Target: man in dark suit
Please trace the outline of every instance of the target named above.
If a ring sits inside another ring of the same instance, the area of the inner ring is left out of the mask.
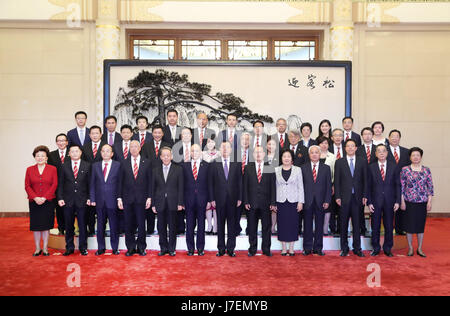
[[[247,132],[243,132],[240,136],[240,145],[237,152],[236,157],[237,155],[237,161],[241,164],[242,178],[244,175],[245,168],[253,159],[252,150],[250,147],[251,141],[252,143],[252,138],[251,134]],[[247,216],[243,203],[241,206],[236,208],[237,212],[236,217],[236,226],[235,231],[237,237],[242,233],[241,220],[243,215]],[[249,235],[248,228],[248,220],[247,222],[246,235]]]
[[[67,256],[73,254],[75,249],[74,240],[74,228],[75,216],[77,217],[79,229],[79,247],[80,253],[84,256],[88,255],[87,248],[87,228],[85,220],[86,218],[86,208],[90,203],[89,198],[90,164],[82,160],[81,161],[82,151],[81,147],[77,145],[73,145],[69,150],[69,154],[71,161],[65,162],[59,175],[57,195],[59,207],[64,207],[64,211],[66,228],[66,252],[62,255]]]
[[[382,218],[385,231],[383,249],[386,256],[393,257],[391,250],[393,246],[393,230],[394,214],[399,208],[401,201],[401,188],[399,171],[394,162],[386,160],[388,154],[387,147],[383,144],[379,144],[376,149],[376,153],[378,158],[378,162],[369,165],[368,174],[368,203],[370,211],[372,215],[372,243],[373,251],[371,256],[377,256],[380,252],[381,248],[380,241],[380,232],[381,220]]]
[[[131,126],[129,125],[125,125],[121,126],[121,135],[122,141],[119,143],[115,143],[113,147],[114,151],[114,154],[113,159],[117,161],[121,162],[129,157],[129,150],[133,134],[133,130]]]
[[[271,136],[270,138],[275,140],[278,146],[278,152],[280,153],[279,157],[279,161],[281,161],[281,154],[282,150],[286,148],[290,148],[289,145],[290,147],[287,131],[286,133],[287,127],[287,121],[283,118],[279,118],[276,123],[276,125],[277,133],[272,135]]]
[[[342,123],[344,131],[344,142],[348,140],[348,139],[352,139],[356,141],[357,145],[357,147],[361,146],[361,136],[356,133],[352,131],[354,120],[352,117],[348,116],[347,116],[343,118]]]
[[[83,147],[83,151],[82,160],[87,161],[92,167],[92,164],[98,162],[102,161],[101,149],[106,143],[102,141],[102,134],[100,126],[91,126],[89,134],[91,141],[87,142]],[[86,212],[86,221],[88,229],[88,236],[91,237],[95,235],[96,212],[96,208],[93,206],[88,206]]]
[[[301,124],[300,131],[302,136],[301,145],[307,148],[308,149],[312,146],[317,144],[315,140],[311,138],[312,128],[312,127],[311,123],[307,122]]]
[[[121,133],[116,132],[117,124],[117,119],[116,117],[111,115],[112,116],[108,116],[105,120],[105,127],[102,139],[103,142],[108,144],[113,147],[114,147],[115,144],[119,144],[122,142],[122,138],[120,134]]]
[[[237,119],[237,115],[231,113],[227,115],[226,123],[227,127],[225,130],[221,131],[217,140],[216,144],[216,148],[220,148],[222,142],[229,142],[232,147],[232,152],[231,157],[233,162],[238,161],[238,149],[240,146],[241,131],[237,130],[237,125],[238,121]]]
[[[56,144],[58,148],[57,150],[50,152],[48,160],[48,164],[57,167],[58,176],[61,172],[62,167],[65,161],[70,161],[68,146],[68,137],[64,134],[60,134],[56,136]],[[56,204],[56,215],[59,233],[60,235],[64,235],[65,231],[64,216],[64,212],[63,208]]]
[[[89,132],[89,128],[86,127],[87,117],[87,113],[83,112],[84,111],[80,111],[75,114],[75,118],[77,126],[77,127],[69,131],[67,134],[69,142],[69,148],[73,145],[77,145],[81,147],[82,148],[85,144],[86,143],[90,141]]]
[[[159,256],[163,256],[167,254],[175,257],[177,236],[176,228],[177,222],[177,212],[183,211],[184,199],[184,189],[183,170],[181,166],[171,162],[173,160],[172,151],[170,147],[163,147],[160,152],[161,164],[157,164],[153,169],[152,182],[152,190],[153,202],[152,210],[158,217],[158,227],[160,251]]]
[[[348,242],[348,230],[349,220],[351,217],[353,228],[353,250],[354,254],[360,257],[364,257],[361,247],[360,232],[360,210],[362,206],[366,204],[367,198],[367,163],[362,159],[356,157],[357,144],[355,140],[349,139],[345,144],[346,157],[336,161],[335,168],[335,179],[334,183],[336,202],[341,208],[340,239],[341,237],[341,257],[348,256],[349,251]]]
[[[305,223],[303,245],[303,254],[306,256],[313,253],[324,257],[323,248],[323,237],[324,215],[326,209],[330,206],[332,193],[331,170],[329,166],[320,162],[320,147],[313,145],[309,150],[309,155],[311,163],[305,164],[301,167],[302,171],[305,195],[305,202],[303,210]],[[315,225],[315,231],[313,235],[313,217]]]
[[[207,128],[208,124],[208,118],[206,114],[202,112],[197,115],[197,128],[193,130],[193,142],[200,145],[202,150],[206,150],[206,146],[207,142],[208,139],[212,139],[214,140],[216,136],[214,130]]]
[[[333,144],[329,147],[329,151],[335,155],[336,156],[336,160],[338,160],[345,157],[346,156],[346,152],[344,144],[344,131],[341,129],[337,128],[332,131],[332,140]]]
[[[373,143],[373,131],[371,127],[366,127],[361,131],[362,141],[362,145],[358,147],[356,154],[357,156],[366,161],[369,165],[373,163],[377,162],[376,151],[376,147]],[[367,232],[365,217],[365,205],[361,209],[360,217],[361,221],[360,225],[361,227],[361,235],[365,236]]]
[[[261,120],[257,120],[253,123],[253,127],[252,140],[250,144],[251,153],[250,153],[253,158],[253,153],[254,149],[258,146],[262,146],[265,150],[267,147],[267,136],[264,132],[264,122],[260,121]]]
[[[178,125],[178,112],[174,109],[172,109],[167,112],[167,117],[168,125],[165,126],[163,130],[164,135],[163,136],[163,140],[164,142],[169,144],[171,148],[177,141],[181,140],[181,133],[182,127]]]
[[[151,208],[152,191],[151,182],[152,173],[150,161],[140,155],[141,148],[139,141],[131,141],[130,148],[130,156],[121,163],[121,173],[119,187],[118,205],[119,210],[123,210],[125,219],[126,233],[126,241],[127,251],[126,256],[131,256],[137,253],[141,256],[145,256],[147,246],[146,239],[145,216],[145,211]],[[135,229],[137,224],[138,230],[138,236],[136,240],[135,236]]]
[[[259,219],[261,219],[262,225],[262,251],[264,255],[271,257],[272,255],[270,250],[271,244],[271,212],[274,208],[276,204],[276,186],[275,173],[269,171],[268,166],[264,164],[265,152],[263,146],[256,146],[253,151],[253,155],[255,162],[248,164],[245,168],[243,190],[243,202],[247,211],[249,240],[250,247],[247,253],[249,257],[255,256],[257,249],[257,230]]]
[[[188,255],[193,256],[196,248],[199,256],[204,256],[205,238],[205,222],[206,214],[205,210],[210,207],[209,188],[211,186],[209,172],[209,164],[203,161],[202,160],[202,151],[200,145],[194,144],[191,148],[191,154],[192,160],[182,164],[184,173],[184,197],[186,213],[186,241],[188,249]],[[194,230],[197,225],[197,242],[195,245],[194,236]]]
[[[236,208],[240,206],[242,202],[242,173],[240,163],[230,161],[231,159],[232,147],[229,141],[221,144],[220,149],[222,160],[214,162],[210,165],[211,171],[211,177],[210,198],[212,201],[212,206],[217,209],[218,239],[218,251],[217,256],[224,256],[227,248],[227,252],[230,257],[235,257],[236,235],[235,231],[236,223]],[[227,223],[227,227],[228,239],[225,244],[225,223]]]
[[[140,142],[141,148],[146,144],[150,144],[152,142],[153,138],[151,133],[147,131],[148,127],[148,121],[147,117],[143,116],[139,116],[136,120],[136,124],[138,129],[138,132],[133,135],[132,140],[136,140]]]
[[[113,149],[110,145],[106,144],[101,147],[101,153],[102,161],[93,163],[91,171],[90,188],[90,205],[96,210],[97,216],[97,237],[98,249],[95,255],[102,255],[106,252],[105,237],[105,231],[106,221],[108,218],[110,230],[110,238],[113,255],[119,255],[120,251],[118,250],[119,240],[119,236],[117,211],[117,203],[121,172],[121,163],[112,160],[113,154]]]
[[[389,136],[389,146],[387,146],[388,152],[388,160],[393,162],[396,164],[398,173],[400,174],[401,170],[406,166],[410,165],[411,163],[409,156],[409,149],[401,146],[400,147],[401,133],[399,130],[395,130],[390,131]],[[395,212],[395,232],[400,235],[405,235],[403,226],[404,216],[404,212]]]

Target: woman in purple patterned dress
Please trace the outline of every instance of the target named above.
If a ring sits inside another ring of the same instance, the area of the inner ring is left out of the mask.
[[[412,244],[413,234],[417,234],[418,238],[418,247],[417,254],[422,257],[426,257],[422,250],[423,239],[427,212],[430,212],[432,208],[432,197],[434,194],[434,190],[431,172],[429,168],[422,165],[423,150],[417,147],[410,149],[409,154],[412,164],[403,168],[400,175],[402,190],[402,202],[401,209],[405,211],[405,219],[404,223],[409,247],[408,256],[414,256],[414,250]]]

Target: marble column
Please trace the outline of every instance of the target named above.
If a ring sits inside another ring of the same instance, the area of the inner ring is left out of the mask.
[[[353,57],[353,42],[354,26],[352,14],[352,7],[353,3],[352,0],[333,0],[333,18],[330,30],[330,56],[332,60],[343,60],[352,61]]]

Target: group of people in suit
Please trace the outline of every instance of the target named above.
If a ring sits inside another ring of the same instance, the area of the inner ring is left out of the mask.
[[[249,243],[248,256],[256,256],[259,219],[262,226],[262,254],[271,256],[271,238],[276,222],[278,239],[283,243],[282,256],[295,256],[294,243],[303,235],[303,255],[323,255],[323,236],[338,232],[341,242],[341,256],[349,256],[348,227],[351,218],[353,229],[353,253],[363,258],[360,235],[365,233],[364,207],[368,206],[371,214],[373,257],[381,252],[380,237],[381,218],[385,229],[384,253],[391,258],[392,253],[394,225],[397,234],[407,233],[410,247],[408,255],[412,255],[412,233],[419,236],[418,254],[424,256],[422,246],[426,212],[431,210],[433,187],[430,170],[420,164],[423,151],[416,147],[409,150],[400,146],[401,133],[397,130],[390,131],[388,139],[383,138],[384,126],[381,121],[361,130],[361,136],[353,131],[353,118],[345,117],[342,121],[343,129],[332,129],[329,119],[319,123],[319,138],[311,139],[312,125],[304,122],[300,129],[287,131],[287,121],[281,118],[276,123],[277,133],[268,136],[264,132],[264,122],[258,120],[253,123],[253,133],[237,130],[238,118],[234,113],[227,116],[225,129],[217,134],[208,127],[208,117],[204,112],[197,115],[197,128],[191,129],[178,126],[178,112],[173,109],[167,112],[168,125],[154,127],[148,132],[148,119],[142,115],[136,119],[136,133],[131,125],[123,125],[117,133],[117,119],[113,116],[106,117],[104,130],[98,126],[86,127],[87,116],[86,112],[77,112],[75,116],[77,127],[66,134],[57,134],[56,143],[58,149],[50,153],[46,146],[38,146],[33,153],[37,164],[27,169],[26,189],[30,203],[30,226],[35,235],[36,250],[33,256],[48,255],[48,231],[53,227],[55,207],[59,230],[66,238],[66,256],[74,254],[74,220],[78,220],[80,254],[87,255],[87,237],[96,233],[98,245],[97,256],[105,253],[105,228],[109,222],[111,247],[114,255],[119,255],[119,235],[124,232],[128,256],[147,254],[146,235],[154,233],[156,217],[161,255],[175,256],[177,234],[186,233],[188,255],[204,255],[205,233],[217,233],[217,256],[235,256],[236,238],[241,232],[240,220],[243,213],[247,216]],[[422,186],[413,186],[420,178]],[[216,220],[213,229],[211,222],[213,216]],[[41,238],[44,242],[43,251],[40,247]],[[209,227],[205,229],[205,218]]]

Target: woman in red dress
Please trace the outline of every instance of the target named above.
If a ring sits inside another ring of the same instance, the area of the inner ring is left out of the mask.
[[[28,195],[30,215],[30,230],[34,232],[36,250],[33,256],[38,256],[42,254],[48,257],[48,246],[49,232],[54,226],[54,215],[56,195],[55,194],[58,183],[57,171],[56,167],[47,164],[49,149],[44,146],[39,146],[33,151],[33,155],[36,161],[36,165],[29,167],[26,172],[25,183],[25,189]],[[41,238],[43,241],[43,251],[41,250],[40,245]]]

